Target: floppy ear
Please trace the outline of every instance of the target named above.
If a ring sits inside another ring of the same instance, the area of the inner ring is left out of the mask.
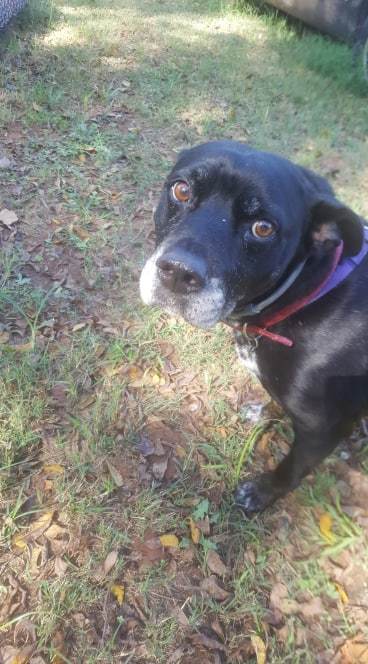
[[[320,248],[323,246],[327,247],[326,243],[337,245],[342,239],[344,243],[344,256],[353,256],[359,253],[362,247],[364,234],[363,231],[363,224],[361,218],[349,208],[341,203],[332,196],[326,196],[314,202],[311,207],[310,236],[314,245]]]

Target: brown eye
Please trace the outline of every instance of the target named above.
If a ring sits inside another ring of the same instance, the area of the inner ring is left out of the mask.
[[[184,203],[189,201],[191,196],[191,191],[189,185],[184,181],[178,181],[172,185],[171,189],[171,193],[174,200],[178,202]]]
[[[274,224],[268,221],[263,220],[257,221],[252,225],[251,229],[254,236],[258,238],[263,239],[267,238],[274,234],[275,230]]]

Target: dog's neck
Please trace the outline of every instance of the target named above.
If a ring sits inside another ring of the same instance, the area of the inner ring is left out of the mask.
[[[334,267],[334,261],[336,253],[336,246],[329,251],[327,255],[321,256],[310,254],[299,260],[278,285],[275,289],[267,293],[265,297],[258,301],[253,303],[248,303],[234,312],[229,319],[229,322],[236,324],[253,323],[260,324],[265,319],[277,312],[281,309],[315,291],[331,272]],[[338,251],[340,256],[341,250]]]
[[[275,291],[256,305],[249,305],[234,316],[232,321],[227,321],[229,325],[235,329],[248,335],[265,337],[280,344],[290,347],[294,345],[292,339],[276,334],[268,329],[299,311],[319,298],[319,293],[328,290],[328,285],[336,270],[343,252],[343,241],[330,253],[327,261],[325,256],[323,261],[319,260],[306,260],[299,262],[289,275]],[[368,244],[364,254],[368,252]]]

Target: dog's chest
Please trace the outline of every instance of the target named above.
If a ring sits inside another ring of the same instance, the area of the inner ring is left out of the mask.
[[[260,377],[260,371],[254,346],[250,344],[248,340],[240,333],[235,333],[235,341],[237,353],[240,360],[245,367],[253,374],[258,378]]]

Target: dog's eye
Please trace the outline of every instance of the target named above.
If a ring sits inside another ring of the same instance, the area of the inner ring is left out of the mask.
[[[274,224],[268,221],[264,220],[260,220],[253,223],[251,229],[254,236],[260,239],[264,239],[269,237],[274,234],[275,230]]]
[[[183,181],[177,181],[172,185],[171,189],[171,193],[174,200],[181,203],[184,203],[189,201],[191,197],[191,191],[190,187],[187,182]]]

